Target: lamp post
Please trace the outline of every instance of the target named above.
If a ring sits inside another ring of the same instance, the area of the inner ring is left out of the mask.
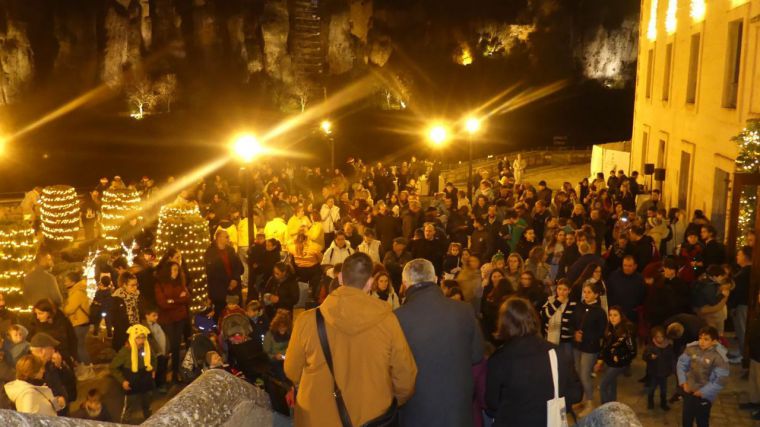
[[[329,175],[333,174],[335,170],[335,144],[334,139],[332,135],[332,124],[329,120],[325,120],[320,123],[320,128],[326,138],[330,144],[331,148],[331,170]]]
[[[247,234],[249,247],[255,241],[253,210],[253,192],[251,174],[252,171],[250,165],[255,158],[265,151],[255,136],[248,134],[241,134],[234,139],[232,147],[233,154],[238,158],[242,165],[241,175],[245,181],[244,187],[246,202]],[[252,292],[258,292],[255,288],[253,269],[253,259],[246,252],[246,262],[248,273],[248,295]]]
[[[473,135],[480,130],[481,122],[479,118],[471,117],[465,121],[465,127],[468,137],[468,146],[469,152],[467,186],[467,197],[471,204],[472,202],[472,184],[473,162]]]

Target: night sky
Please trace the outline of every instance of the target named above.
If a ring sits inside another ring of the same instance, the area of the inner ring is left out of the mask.
[[[482,155],[550,145],[554,136],[567,136],[571,144],[580,146],[630,138],[633,103],[633,63],[627,63],[613,89],[607,80],[589,78],[578,54],[602,29],[610,34],[621,31],[625,19],[638,22],[638,2],[599,0],[509,1],[389,0],[374,2],[374,21],[369,40],[381,33],[392,40],[394,52],[380,71],[404,76],[413,82],[407,111],[381,110],[373,99],[365,99],[330,115],[335,122],[339,160],[349,156],[389,160],[428,152],[420,137],[408,130],[424,127],[426,117],[455,119],[511,85],[525,91],[565,78],[569,85],[559,93],[509,113],[493,117],[476,152]],[[219,155],[232,132],[246,128],[261,132],[288,116],[276,102],[277,83],[263,72],[248,75],[219,29],[228,17],[237,14],[254,23],[265,6],[263,0],[234,0],[210,2],[215,8],[204,11],[215,21],[217,41],[211,56],[197,46],[197,13],[190,0],[162,0],[174,3],[175,10],[182,19],[180,56],[167,45],[162,49],[156,32],[153,48],[140,50],[148,75],[170,72],[180,80],[171,113],[154,114],[139,121],[129,118],[130,109],[120,88],[101,92],[77,108],[13,140],[0,168],[0,192],[26,191],[32,185],[67,184],[90,187],[99,176],[119,174],[129,180],[148,175],[161,179],[187,170],[215,155]],[[103,84],[99,74],[109,42],[104,15],[113,2],[102,0],[28,0],[4,2],[5,20],[0,32],[17,22],[26,24],[34,62],[35,76],[18,99],[1,108],[2,128],[9,135]],[[481,54],[478,32],[484,22],[536,26],[529,38],[511,48],[509,52],[487,57]],[[308,163],[325,162],[330,156],[323,142],[307,127],[277,141],[314,156]],[[326,77],[321,83],[329,95],[374,70],[360,63],[347,73]],[[60,59],[66,36],[58,22],[63,21],[84,35],[73,42],[74,51],[63,64]],[[470,46],[474,60],[469,66],[457,65],[451,56],[458,46]],[[325,16],[346,6],[345,2],[334,0],[321,3]],[[442,153],[428,153],[448,159],[461,158],[463,152],[451,147]],[[151,13],[162,2],[151,0]],[[245,35],[255,39],[256,28]]]

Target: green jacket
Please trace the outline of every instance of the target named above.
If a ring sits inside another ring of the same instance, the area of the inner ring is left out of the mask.
[[[118,382],[120,385],[125,379],[123,374],[124,370],[131,371],[131,347],[127,344],[119,350],[119,351],[111,362],[109,367],[112,375]],[[138,372],[145,372],[145,368],[144,359],[138,355]],[[157,358],[155,352],[151,351],[151,365],[155,371],[157,365]]]

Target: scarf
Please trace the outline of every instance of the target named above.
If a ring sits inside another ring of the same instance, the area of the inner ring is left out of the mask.
[[[139,290],[137,293],[133,294],[126,292],[124,288],[120,288],[115,291],[112,295],[120,298],[124,300],[129,321],[130,325],[134,325],[140,323],[139,309],[138,308]]]
[[[140,324],[135,324],[128,329],[127,332],[129,336],[128,340],[131,348],[131,370],[133,373],[137,373],[139,369],[138,350],[135,340],[138,336],[142,336],[146,337],[150,334],[150,330],[146,327]],[[150,362],[151,358],[151,352],[149,343],[146,338],[143,348],[143,358],[146,371],[150,372],[153,369]]]
[[[386,291],[380,291],[379,288],[376,292],[376,293],[381,300],[386,301],[388,300],[390,293],[389,289],[384,290]]]

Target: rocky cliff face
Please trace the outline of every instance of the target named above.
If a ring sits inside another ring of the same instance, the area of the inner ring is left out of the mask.
[[[23,95],[43,74],[54,80],[66,70],[80,70],[80,84],[85,85],[99,81],[117,89],[172,78],[179,81],[175,87],[212,75],[223,75],[242,86],[264,81],[278,107],[288,110],[302,109],[320,98],[324,86],[374,70],[383,70],[387,77],[377,89],[383,108],[404,108],[410,101],[417,66],[424,70],[427,64],[410,64],[409,59],[423,61],[438,55],[451,66],[467,66],[474,62],[494,61],[520,54],[531,59],[552,54],[538,41],[548,33],[560,34],[565,21],[550,19],[561,14],[564,3],[553,0],[516,1],[501,17],[476,4],[440,3],[422,0],[88,0],[58,0],[47,0],[57,7],[39,8],[39,0],[10,0],[0,5],[0,104],[9,105],[23,100]],[[629,83],[636,55],[637,15],[612,28],[594,24],[582,29],[578,38],[558,37],[552,43],[571,43],[554,49],[572,52],[586,79],[597,79],[617,88]],[[469,12],[465,14],[454,11],[445,15],[453,6]],[[28,19],[35,13],[44,14],[43,19]],[[44,56],[52,56],[48,61],[40,60]],[[97,64],[96,69],[82,64]]]

